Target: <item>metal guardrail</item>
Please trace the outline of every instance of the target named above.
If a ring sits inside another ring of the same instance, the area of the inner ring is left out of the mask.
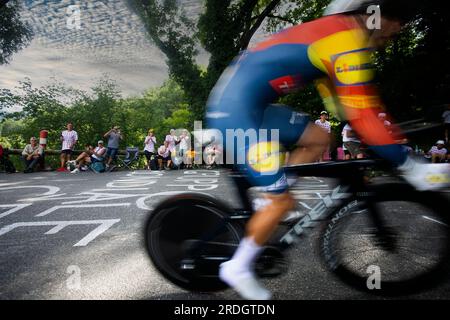
[[[45,155],[59,155],[61,154],[61,150],[57,150],[45,149]],[[24,149],[9,149],[9,154],[12,155],[21,155],[23,150]],[[85,151],[86,150],[74,150],[73,153],[74,155],[78,155]],[[120,155],[126,155],[126,150],[119,150],[118,153]],[[143,151],[139,151],[140,156],[141,155],[145,155]]]

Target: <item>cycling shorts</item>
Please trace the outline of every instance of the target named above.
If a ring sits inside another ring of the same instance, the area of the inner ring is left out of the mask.
[[[227,164],[234,164],[240,171],[244,172],[251,185],[261,187],[265,192],[278,193],[285,192],[288,187],[286,176],[283,167],[285,163],[283,148],[296,143],[304,132],[310,120],[309,115],[297,112],[286,106],[272,103],[265,108],[257,107],[251,107],[243,102],[230,104],[209,111],[206,116],[209,128],[213,128],[220,131],[225,152],[225,160]]]

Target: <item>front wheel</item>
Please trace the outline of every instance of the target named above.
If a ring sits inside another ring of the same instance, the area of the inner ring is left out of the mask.
[[[242,236],[242,230],[239,225],[231,222],[228,218],[232,211],[224,204],[210,197],[197,194],[182,194],[168,199],[159,204],[151,214],[146,224],[145,239],[147,249],[152,262],[159,272],[167,279],[176,285],[186,290],[202,292],[223,290],[228,286],[218,278],[218,267],[220,263],[229,259],[239,243]]]
[[[332,214],[324,232],[321,243],[322,254],[327,268],[340,278],[344,282],[358,289],[376,294],[394,295],[407,294],[430,288],[442,281],[449,272],[450,250],[450,223],[448,215],[448,200],[437,193],[419,192],[404,184],[385,184],[374,188],[371,198],[355,197],[350,199]]]

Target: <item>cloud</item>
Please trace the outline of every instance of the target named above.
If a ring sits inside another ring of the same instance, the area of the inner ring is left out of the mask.
[[[32,44],[15,55],[9,65],[0,66],[0,88],[12,88],[26,77],[30,78],[34,86],[44,85],[53,77],[66,83],[71,86],[85,90],[89,88],[105,73],[117,81],[124,95],[136,95],[151,87],[159,86],[169,76],[164,56],[151,41],[142,22],[137,15],[128,8],[126,1],[119,0],[101,1],[79,1],[63,0],[59,1],[37,0],[25,0],[21,17],[32,26],[35,35]],[[184,7],[192,18],[201,11],[201,0],[183,0]],[[67,10],[72,5],[78,5],[79,13],[80,29],[75,28],[73,23],[68,27],[68,17],[72,23],[77,20],[73,10]],[[198,61],[206,63],[207,58],[204,52]]]

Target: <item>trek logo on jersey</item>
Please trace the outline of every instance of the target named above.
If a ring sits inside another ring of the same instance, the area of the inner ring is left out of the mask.
[[[367,49],[363,49],[361,50],[346,52],[333,56],[332,59],[335,76],[338,82],[342,85],[348,85],[365,84],[373,80],[374,76],[374,66],[371,57],[371,52]]]

